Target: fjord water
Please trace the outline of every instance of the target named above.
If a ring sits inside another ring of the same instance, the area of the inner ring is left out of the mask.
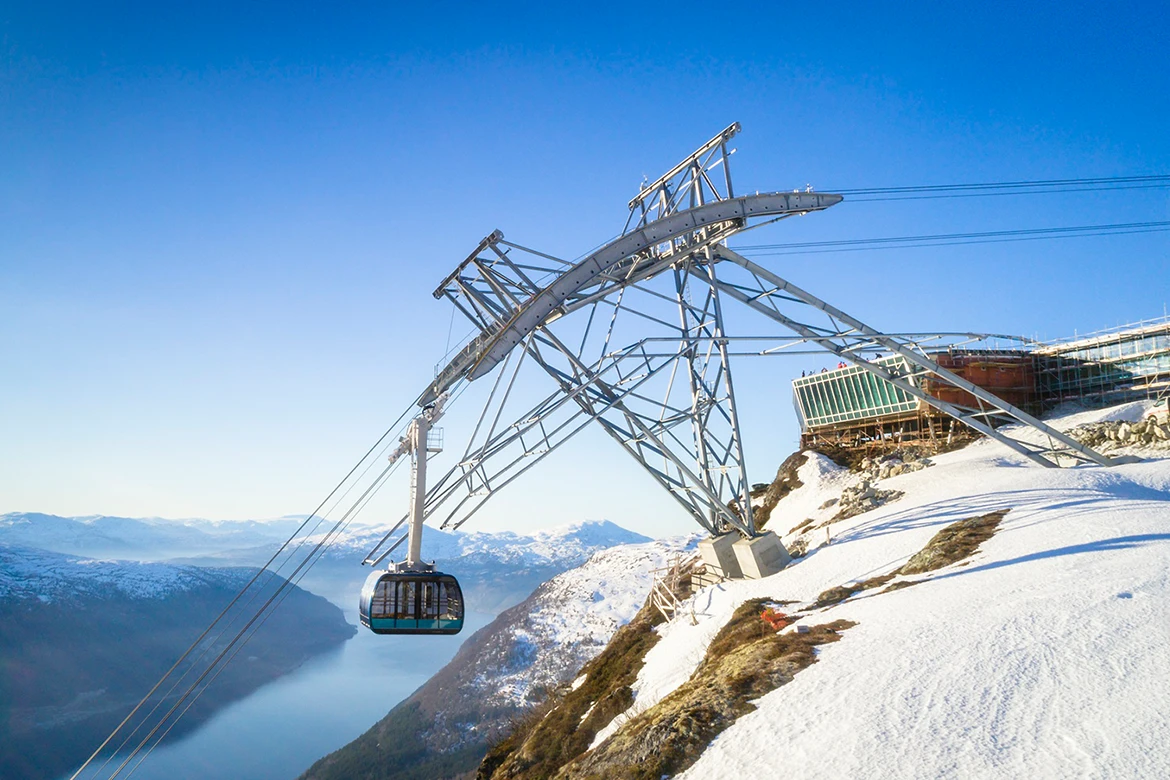
[[[408,696],[452,658],[462,641],[495,618],[493,614],[468,612],[464,630],[457,636],[377,636],[363,629],[339,648],[311,660],[298,669],[221,710],[192,733],[155,749],[133,776],[142,780],[202,780],[219,777],[240,780],[293,780],[319,758],[339,748],[369,729],[400,701]],[[356,604],[337,601],[351,623],[358,624]],[[96,777],[107,777],[124,757],[120,756]],[[246,663],[246,648],[234,662]],[[91,765],[81,777],[91,777],[95,767]],[[137,757],[122,774],[134,767]]]

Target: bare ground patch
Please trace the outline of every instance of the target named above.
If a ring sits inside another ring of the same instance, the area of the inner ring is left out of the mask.
[[[856,624],[842,620],[811,627],[807,633],[776,633],[760,619],[760,611],[770,600],[758,599],[743,603],[711,643],[704,660],[691,679],[653,707],[635,717],[595,749],[562,769],[555,777],[568,779],[629,778],[636,780],[654,780],[680,772],[695,762],[712,739],[735,722],[738,717],[755,709],[751,701],[791,681],[796,673],[816,662],[814,647],[839,640],[842,631]]]
[[[916,553],[901,567],[888,574],[849,584],[831,588],[818,595],[811,609],[819,609],[837,604],[860,592],[885,585],[896,576],[920,574],[936,570],[952,564],[964,565],[961,561],[976,552],[980,544],[993,536],[1001,522],[1010,509],[1002,509],[983,515],[960,520],[943,528],[929,541],[925,547]],[[897,582],[885,588],[882,593],[891,592],[919,583],[924,580]]]
[[[818,595],[813,607],[818,609],[839,603],[859,592],[878,587],[885,584],[895,577],[896,573],[888,574],[843,586],[838,586],[827,590]]]
[[[979,516],[963,519],[945,527],[934,536],[923,549],[913,555],[896,573],[904,575],[918,574],[933,571],[955,563],[973,554],[981,544],[992,536],[1009,510],[1003,509]]]
[[[791,528],[787,535],[790,535],[804,532],[804,531],[809,529],[816,523],[815,519],[810,518]]]

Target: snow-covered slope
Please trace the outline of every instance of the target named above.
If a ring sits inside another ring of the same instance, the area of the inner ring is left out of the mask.
[[[583,565],[558,575],[539,587],[532,597],[511,613],[492,641],[509,647],[506,664],[491,661],[493,654],[484,655],[484,662],[473,664],[476,671],[469,684],[477,688],[477,695],[492,703],[525,706],[539,703],[540,697],[532,691],[553,687],[600,652],[617,628],[631,620],[649,595],[653,569],[662,568],[675,556],[694,549],[698,536],[667,539],[641,544],[618,546],[595,554]]]
[[[766,580],[734,582],[703,590],[693,597],[699,624],[681,618],[664,625],[637,679],[633,711],[644,711],[686,681],[699,665],[712,639],[742,602],[760,597],[801,602],[785,609],[804,609],[828,588],[893,572],[945,526],[960,519],[1009,508],[998,531],[971,559],[927,574],[894,579],[922,582],[890,593],[875,588],[801,618],[804,624],[856,621],[837,643],[818,648],[818,662],[756,702],[758,709],[736,720],[680,778],[775,777],[782,767],[806,777],[1170,777],[1170,520],[1170,459],[1150,457],[1144,462],[1108,468],[1044,469],[1027,464],[1001,445],[984,440],[963,450],[933,458],[934,466],[880,481],[880,487],[904,492],[904,497],[861,515],[804,533],[811,553]],[[779,502],[770,525],[782,533],[812,517],[818,525],[837,510],[823,505],[859,478],[812,454],[799,473],[804,486]],[[1056,419],[1061,427],[1142,413],[1141,404]]]
[[[303,777],[317,780],[352,777],[356,767],[378,766],[381,778],[445,777],[475,768],[491,741],[500,737],[516,717],[545,699],[550,689],[570,681],[583,664],[597,656],[617,629],[632,619],[648,596],[653,569],[668,565],[675,557],[695,548],[696,535],[614,547],[594,553],[584,564],[549,579],[524,601],[500,614],[495,621],[468,639],[448,665],[361,737],[315,764]]]

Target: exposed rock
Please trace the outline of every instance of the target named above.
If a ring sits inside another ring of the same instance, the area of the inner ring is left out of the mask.
[[[757,506],[753,506],[753,518],[757,529],[763,529],[770,518],[771,513],[780,500],[794,490],[802,486],[798,473],[799,468],[807,462],[808,456],[802,452],[798,452],[791,455],[781,464],[773,481],[763,493],[762,502]],[[754,486],[752,494],[756,494]]]
[[[1170,449],[1170,430],[1152,419],[1148,419],[1134,423],[1119,421],[1106,421],[1082,425],[1067,431],[1070,437],[1086,446],[1106,452],[1123,448],[1139,448]]]
[[[911,450],[905,449],[892,452],[874,459],[866,458],[859,463],[857,468],[870,482],[898,476],[902,474],[918,471],[933,465],[929,459],[919,457]]]
[[[895,490],[885,490],[873,487],[868,480],[863,480],[860,484],[844,489],[839,504],[840,509],[829,522],[834,522],[864,513],[902,497],[905,493]]]

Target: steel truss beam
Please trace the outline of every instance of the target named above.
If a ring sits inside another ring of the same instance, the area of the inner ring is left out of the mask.
[[[728,523],[750,537],[756,533],[752,512],[750,489],[743,452],[725,329],[715,269],[710,246],[703,250],[707,262],[698,263],[693,255],[673,267],[676,297],[680,313],[680,330],[691,396],[689,415],[693,429],[694,451],[700,476],[714,495],[730,496],[743,524]],[[696,291],[689,282],[699,281]]]
[[[419,399],[420,407],[496,369],[499,373],[462,458],[426,493],[425,516],[443,516],[442,527],[458,527],[481,508],[485,501],[591,423],[597,423],[712,535],[733,529],[748,537],[756,534],[730,364],[732,355],[792,354],[794,345],[814,345],[854,364],[1043,466],[1060,466],[1063,459],[1109,465],[1113,462],[926,358],[922,343],[979,337],[974,334],[883,334],[732,251],[725,241],[744,229],[830,207],[843,199],[839,195],[801,191],[734,196],[728,144],[740,127],[734,123],[633,197],[623,234],[575,263],[507,241],[495,230],[438,286],[433,296],[449,300],[475,326],[475,334],[447,363]],[[789,329],[793,336],[738,337],[727,334],[723,313],[723,295]],[[518,414],[508,409],[523,364],[534,365],[556,382],[557,389]],[[967,392],[971,404],[942,401],[928,393],[928,383]],[[368,556],[366,563],[382,561],[405,537],[384,548],[400,522]],[[764,339],[783,343],[755,351],[733,351],[732,345]],[[905,370],[877,362],[880,350],[903,358]],[[632,342],[618,335],[617,325],[636,326]],[[810,313],[826,322],[808,322]]]
[[[457,528],[479,511],[487,500],[594,421],[628,452],[707,530],[716,534],[730,525],[747,534],[748,528],[726,506],[719,494],[705,489],[704,484],[676,453],[687,446],[677,431],[691,419],[683,407],[655,416],[648,410],[664,408],[645,392],[654,381],[671,374],[682,353],[649,352],[643,340],[606,355],[591,366],[583,365],[555,335],[535,334],[519,355],[513,371],[501,370],[462,458],[428,490],[423,509],[427,517],[443,516],[442,528]],[[521,412],[504,415],[524,359],[532,361],[557,380],[557,389]],[[405,518],[382,537],[363,563],[377,565],[407,538],[404,532],[394,543],[389,540],[403,526]],[[558,366],[558,358],[568,357],[568,367]]]
[[[630,285],[650,279],[687,255],[724,239],[743,229],[751,218],[781,219],[824,209],[841,202],[841,196],[826,193],[794,192],[757,194],[708,202],[690,209],[669,213],[630,230],[573,264],[514,245],[505,244],[498,229],[484,239],[476,250],[433,292],[437,299],[447,298],[476,325],[479,331],[447,364],[418,401],[423,407],[462,379],[478,379],[491,371],[533,332],[578,309],[583,308]],[[515,262],[501,245],[544,259],[544,265]]]
[[[718,246],[713,261],[727,261],[748,271],[749,281],[739,283],[717,282],[719,290],[843,359],[853,363],[983,434],[1000,442],[1034,462],[1047,467],[1060,467],[1062,456],[1077,462],[1089,462],[1105,466],[1113,465],[1113,461],[976,385],[943,368],[917,348],[903,340],[880,332],[724,246]],[[904,374],[861,357],[859,348],[878,345],[904,358],[909,368]],[[970,405],[946,402],[926,392],[926,381],[964,391],[976,402]],[[825,314],[832,327],[816,326],[802,321],[792,310],[794,304],[808,306]],[[1035,441],[1024,432],[1030,430],[1040,435],[1042,441]],[[1023,426],[1023,430],[998,427],[1013,423]]]
[[[670,215],[684,208],[692,209],[710,201],[726,200],[734,197],[730,172],[730,157],[735,150],[728,150],[727,144],[742,128],[736,121],[676,165],[652,184],[642,186],[639,193],[628,204],[630,212],[623,234],[646,225],[650,222]],[[720,174],[714,172],[717,167],[721,169],[723,189],[719,189]]]
[[[694,426],[697,415],[707,416],[718,404],[705,395],[692,392],[691,408],[673,405],[668,397],[660,401],[641,392],[630,392],[620,399],[603,377],[602,372],[594,371],[583,365],[564,344],[550,334],[536,338],[548,344],[572,365],[568,373],[544,358],[536,345],[529,348],[537,363],[568,392],[579,385],[596,387],[598,392],[573,394],[577,403],[664,488],[677,500],[700,525],[713,534],[733,528],[748,537],[755,534],[751,521],[749,496],[746,515],[729,506],[723,495],[728,460],[738,454],[737,464],[742,465],[742,453],[724,448],[721,453],[714,442],[696,459],[690,444],[677,430],[690,421],[696,435],[705,435],[705,429]],[[677,352],[656,369],[641,343],[636,355],[640,360],[632,367],[648,380],[670,368],[673,379],[680,358],[688,361],[700,343],[699,339],[684,340]],[[722,471],[712,467],[713,461],[723,465]]]

